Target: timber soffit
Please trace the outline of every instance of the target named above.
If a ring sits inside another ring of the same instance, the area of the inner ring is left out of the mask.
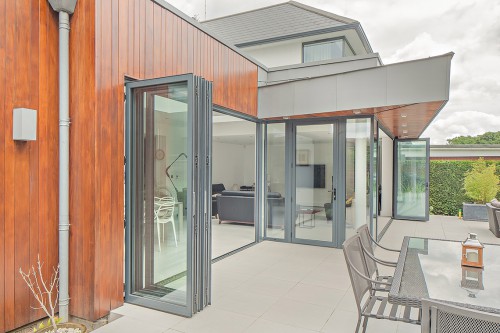
[[[263,64],[251,56],[247,54],[240,49],[234,45],[228,42],[223,38],[219,37],[216,33],[212,32],[197,21],[173,6],[164,0],[150,0],[171,12],[174,14],[205,33],[230,49],[243,57],[266,71],[268,71],[268,67]]]
[[[303,37],[353,29],[356,31],[368,53],[373,53],[371,46],[359,22],[355,20],[328,12],[293,1],[287,2],[243,12],[209,20],[202,22],[203,25],[224,37],[238,47],[244,47]],[[281,25],[276,23],[274,18],[278,17],[282,19]]]

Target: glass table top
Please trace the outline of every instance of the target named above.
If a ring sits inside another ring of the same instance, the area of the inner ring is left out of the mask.
[[[418,238],[409,238],[406,256],[399,293],[411,297],[426,298],[470,305],[474,307],[489,308],[500,311],[500,245],[485,244],[483,259],[484,259],[484,269],[462,267],[461,262],[461,242]]]

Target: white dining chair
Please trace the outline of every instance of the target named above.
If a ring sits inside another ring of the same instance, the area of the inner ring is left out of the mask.
[[[155,223],[157,223],[157,230],[158,236],[159,250],[161,253],[161,239],[164,240],[165,230],[165,225],[171,222],[176,247],[178,246],[176,233],[174,216],[175,204],[175,199],[171,197],[155,197]],[[160,233],[160,224],[162,225]]]

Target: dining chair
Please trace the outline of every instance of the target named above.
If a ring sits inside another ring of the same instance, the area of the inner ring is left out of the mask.
[[[390,291],[391,286],[393,279],[393,275],[379,275],[378,264],[389,267],[395,268],[398,263],[380,259],[375,257],[373,249],[373,243],[378,244],[373,239],[366,224],[357,229],[357,233],[360,237],[362,247],[364,254],[369,277],[374,279],[377,281],[386,283],[388,284],[383,284],[377,283],[373,285],[373,290],[386,292]],[[398,250],[388,249],[394,252]]]
[[[163,224],[161,229],[162,233],[162,239],[164,240],[165,229],[165,224],[171,223],[176,247],[178,246],[175,226],[174,215],[175,203],[175,199],[171,197],[160,197],[162,198],[155,197],[155,221],[157,224],[158,241],[159,245],[159,251],[161,252],[160,228],[160,224]]]
[[[418,309],[410,307],[405,307],[394,304],[388,304],[388,296],[376,295],[373,289],[373,285],[377,284],[390,285],[389,283],[377,281],[369,277],[361,242],[359,235],[354,235],[343,243],[343,252],[345,257],[358,312],[358,320],[355,333],[358,333],[361,323],[361,319],[364,318],[363,323],[363,332],[366,332],[367,324],[369,318],[382,319],[405,322],[413,324],[420,324]]]
[[[457,332],[464,333],[496,333],[500,332],[500,315],[476,310],[437,301],[426,299],[422,299],[422,333],[453,333]]]

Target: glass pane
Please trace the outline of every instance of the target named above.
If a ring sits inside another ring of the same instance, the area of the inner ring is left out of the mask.
[[[333,161],[333,125],[329,124],[322,125],[311,125],[297,126],[296,141],[296,193],[295,198],[296,204],[295,219],[295,238],[311,240],[325,241],[332,242],[333,238],[332,215],[333,217],[332,197]]]
[[[187,305],[187,255],[188,251],[186,225],[186,196],[188,184],[188,124],[187,83],[172,84],[136,91],[135,97],[138,102],[138,112],[141,108],[143,113],[142,140],[137,140],[138,159],[142,166],[143,192],[136,195],[136,224],[132,236],[134,277],[132,285],[132,294],[160,301],[182,305]]]
[[[212,174],[212,258],[216,258],[249,244],[255,242],[255,200],[254,196],[255,192],[256,130],[256,124],[240,118],[220,113],[214,111],[213,116]]]
[[[336,40],[332,40],[309,44],[305,44],[303,47],[303,63],[309,62],[327,60],[331,59],[340,58],[343,56],[344,40],[342,39],[338,39]]]
[[[371,185],[372,191],[372,227],[371,232],[372,230],[373,235],[378,235],[377,223],[378,209],[378,190],[379,192],[378,183],[378,138],[378,124],[376,120],[372,120],[373,128],[374,137],[373,135],[372,166],[372,181]]]
[[[403,217],[408,217],[422,219],[426,219],[426,202],[427,198],[426,193],[427,171],[427,141],[397,141],[397,193],[396,216]]]
[[[373,199],[369,197],[370,175],[370,132],[371,120],[366,118],[359,119],[348,119],[346,123],[346,202],[345,204],[346,210],[345,214],[346,218],[346,239],[355,234],[357,228],[364,224],[370,225],[371,221],[370,212],[370,201]]]
[[[285,167],[285,123],[267,124],[267,169],[266,182],[267,198],[266,207],[267,221],[266,236],[271,238],[284,239],[285,235],[284,227],[285,225],[285,186],[286,182]]]

